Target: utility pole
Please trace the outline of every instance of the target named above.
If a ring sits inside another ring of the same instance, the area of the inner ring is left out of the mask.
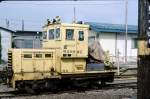
[[[6,28],[9,29],[9,20],[8,19],[4,20],[6,21]]]
[[[75,5],[73,11],[74,9],[74,16],[73,23],[76,23],[76,8]]]
[[[150,12],[149,14],[150,10],[150,1],[148,0],[137,0],[139,1],[138,4],[139,4],[138,9],[138,15],[139,13],[138,22],[138,67],[137,82],[138,80],[137,85],[137,99],[150,99],[150,41],[149,43],[150,37],[149,33],[150,31]]]
[[[2,43],[1,40],[2,42],[1,32],[0,33],[0,65],[2,62]]]
[[[125,64],[127,64],[127,43],[128,39],[127,41],[128,37],[128,0],[125,0]]]
[[[118,48],[116,52],[117,52],[116,58],[117,66],[117,74],[119,77],[120,73],[120,69],[119,58],[119,50]]]
[[[24,20],[22,18],[22,31],[24,31]]]

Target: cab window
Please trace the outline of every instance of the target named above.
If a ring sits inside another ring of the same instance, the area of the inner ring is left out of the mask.
[[[53,40],[54,38],[54,29],[50,29],[49,32],[49,40]]]
[[[74,32],[74,30],[72,29],[66,29],[66,40],[73,40]]]
[[[56,34],[55,38],[58,39],[60,38],[60,28],[57,28],[56,30]]]
[[[45,58],[52,58],[52,54],[45,54]]]
[[[43,38],[43,39],[47,39],[47,32],[45,31],[44,30],[42,34]]]
[[[35,58],[42,58],[42,54],[35,54]]]
[[[83,31],[79,31],[78,34],[79,35],[78,39],[79,41],[83,41],[84,39],[84,32]]]
[[[24,58],[32,58],[32,54],[24,54]]]

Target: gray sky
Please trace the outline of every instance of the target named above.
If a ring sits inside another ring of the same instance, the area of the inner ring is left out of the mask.
[[[0,3],[0,26],[6,26],[5,21],[6,18],[9,19],[10,23],[10,28],[14,30],[20,30],[21,28],[21,20],[24,19],[25,23],[25,30],[42,30],[42,26],[46,20],[48,18],[52,19],[54,17],[58,15],[61,16],[63,22],[72,22],[73,18],[73,8],[76,7],[76,18],[79,22],[81,20],[87,22],[94,22],[107,23],[120,24],[124,24],[125,22],[125,0],[118,0],[114,1],[67,1],[60,2],[52,1],[50,2],[46,1],[41,2],[39,1],[26,2],[28,1],[20,2],[13,1],[9,2],[4,2]],[[138,15],[138,0],[127,0],[129,1],[128,8],[128,24],[133,25],[137,25]]]

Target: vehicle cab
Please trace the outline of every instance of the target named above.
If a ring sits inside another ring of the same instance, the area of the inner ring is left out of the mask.
[[[63,57],[88,57],[88,35],[89,25],[73,23],[71,24],[63,23],[55,21],[53,22],[48,22],[43,28],[43,48],[54,49],[60,49],[62,54],[60,55]]]

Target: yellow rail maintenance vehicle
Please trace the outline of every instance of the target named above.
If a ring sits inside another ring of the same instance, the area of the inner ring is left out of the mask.
[[[86,85],[86,86],[97,83],[101,82],[103,83],[108,82],[112,82],[114,78],[114,72],[110,70],[106,70],[105,68],[102,70],[88,70],[87,68],[89,64],[94,64],[94,62],[91,63],[87,60],[89,60],[88,48],[88,39],[89,25],[83,24],[72,23],[72,24],[61,23],[60,21],[61,20],[56,18],[53,22],[48,21],[46,25],[44,26],[43,27],[43,33],[42,48],[40,49],[9,49],[8,56],[7,79],[7,83],[12,87],[20,90],[25,89],[30,89],[34,90],[39,88],[50,89],[55,89],[60,88],[63,86],[81,86]]]

